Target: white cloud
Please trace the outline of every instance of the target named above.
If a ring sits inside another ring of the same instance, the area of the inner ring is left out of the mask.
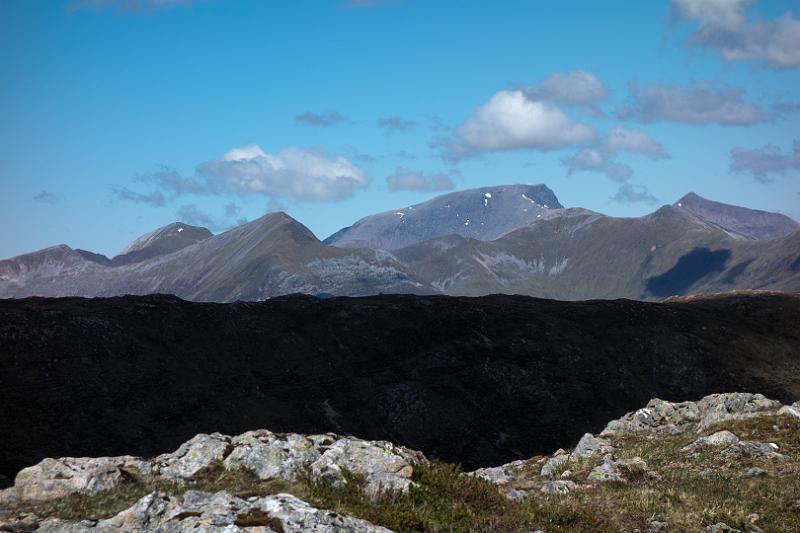
[[[670,157],[661,144],[656,141],[642,130],[625,128],[624,126],[617,126],[609,132],[603,142],[604,148],[609,153],[626,152],[642,154],[652,159],[667,159]]]
[[[744,100],[744,91],[740,89],[720,89],[712,87],[709,82],[696,82],[686,87],[656,83],[648,85],[640,85],[632,81],[629,85],[630,94],[628,103],[617,109],[618,117],[624,119],[635,118],[644,122],[667,121],[692,124],[748,125],[766,120],[762,110],[753,104]]]
[[[794,68],[800,66],[800,20],[796,19],[790,11],[771,21],[761,21],[747,18],[746,8],[756,3],[756,0],[672,0],[673,14],[677,19],[695,22],[697,27],[687,40],[690,45],[710,48],[718,52],[726,61],[745,60],[757,60],[767,67],[778,69]]]
[[[548,150],[556,149],[593,140],[596,136],[594,129],[586,125],[573,121],[552,103],[538,100],[533,100],[519,90],[504,90],[493,95],[489,101],[475,110],[456,130],[453,138],[443,140],[440,144],[444,144],[446,157],[457,158],[489,152],[523,149]]]
[[[201,164],[197,172],[211,183],[218,182],[226,189],[237,194],[260,194],[304,201],[328,201],[351,197],[357,189],[365,187],[371,182],[368,174],[341,156],[328,157],[322,150],[291,147],[274,154],[265,153],[258,145],[253,144],[229,150],[219,159]]]
[[[455,185],[450,177],[443,173],[431,175],[426,175],[420,171],[415,171],[402,167],[397,167],[394,173],[388,176],[386,180],[390,190],[394,191],[401,190],[424,191],[439,191],[453,189]]]
[[[576,71],[569,73],[555,73],[542,80],[538,86],[527,88],[526,93],[534,100],[549,100],[566,105],[575,106],[582,106],[597,112],[595,105],[609,96],[609,90],[600,80],[591,73],[583,71]]]
[[[568,174],[581,171],[588,172],[595,172],[603,174],[616,181],[625,181],[633,174],[633,170],[627,165],[611,160],[608,155],[595,149],[583,149],[573,155],[562,158],[562,162],[568,169]]]

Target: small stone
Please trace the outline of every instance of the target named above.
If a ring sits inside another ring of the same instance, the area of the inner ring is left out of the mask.
[[[778,410],[777,415],[785,415],[793,417],[800,420],[800,406],[796,403],[791,406],[785,406]]]
[[[718,523],[710,526],[707,526],[705,530],[709,533],[741,533],[741,531],[737,529],[731,527],[724,523]]]
[[[649,532],[655,533],[669,530],[669,523],[665,522],[657,521],[651,521],[649,525]]]
[[[755,467],[748,469],[742,476],[748,478],[765,477],[769,474],[767,471],[761,468]]]
[[[577,485],[573,482],[569,480],[556,480],[547,482],[541,487],[540,492],[547,494],[567,494],[577,488]]]
[[[513,501],[520,503],[524,500],[525,494],[517,489],[511,489],[505,492],[506,497],[507,497]]]
[[[541,470],[540,475],[543,477],[551,477],[555,474],[555,470],[569,461],[569,455],[565,453],[555,455],[546,461]]]
[[[592,434],[586,432],[580,440],[573,451],[570,455],[570,460],[587,459],[599,455],[603,455],[614,452],[615,448],[608,439],[594,437]]]
[[[699,438],[682,449],[682,451],[689,451],[699,447],[710,446],[718,447],[729,446],[739,442],[739,438],[733,433],[724,429],[711,435]]]
[[[496,485],[506,485],[515,480],[515,476],[506,465],[503,465],[498,467],[482,468],[470,473],[470,475],[476,476]]]
[[[604,482],[613,481],[624,482],[644,478],[647,471],[647,464],[641,458],[637,457],[630,459],[621,459],[611,454],[609,454],[604,457],[602,464],[592,469],[587,478],[589,481],[600,481]]]
[[[788,461],[789,457],[777,452],[778,446],[773,443],[766,443],[751,441],[741,441],[723,450],[722,455],[726,457],[737,457],[746,456],[758,458],[764,458],[782,461]]]

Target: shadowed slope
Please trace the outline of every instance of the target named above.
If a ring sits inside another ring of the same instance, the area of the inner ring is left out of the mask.
[[[585,431],[598,431],[604,423],[657,397],[673,400],[726,391],[758,391],[790,404],[800,396],[800,297],[769,294],[741,294],[655,304],[630,301],[563,302],[504,296],[475,298],[383,296],[323,300],[295,295],[257,303],[201,304],[164,296],[81,299],[0,300],[0,431],[4,437],[0,473],[8,476],[46,456],[82,456],[154,453],[173,448],[198,432],[238,433],[255,428],[311,433],[331,431],[387,440],[419,449],[432,456],[473,466],[493,465],[570,445]]]

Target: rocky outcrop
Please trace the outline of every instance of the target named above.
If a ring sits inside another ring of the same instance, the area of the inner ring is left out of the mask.
[[[367,497],[374,498],[387,491],[405,492],[409,488],[415,465],[428,462],[424,454],[384,441],[369,441],[330,434],[316,435],[278,434],[265,430],[259,430],[232,437],[220,434],[198,434],[171,453],[159,455],[151,461],[135,457],[77,458],[46,459],[34,466],[22,470],[16,477],[14,487],[0,492],[0,501],[42,501],[58,499],[71,494],[83,494],[113,489],[127,479],[148,477],[178,484],[191,483],[215,467],[231,470],[245,469],[261,480],[277,479],[295,480],[308,473],[311,480],[343,487],[353,475],[363,480],[363,491]]]
[[[335,486],[347,483],[346,471],[364,478],[364,491],[368,497],[375,497],[385,491],[406,492],[411,484],[414,465],[426,461],[423,454],[383,441],[366,441],[355,439],[340,439],[334,443],[314,462],[310,466],[311,477],[315,480],[328,480]]]
[[[324,448],[337,442],[338,437],[332,434],[316,435],[278,434],[265,430],[256,430],[232,438],[233,450],[224,460],[224,466],[228,469],[244,468],[249,470],[262,480],[272,479],[295,480],[298,474],[321,457]]]
[[[693,429],[698,431],[724,421],[750,418],[778,410],[781,406],[780,402],[767,399],[762,394],[739,393],[709,395],[697,402],[691,401],[676,403],[655,399],[650,401],[647,406],[609,423],[601,434],[606,436],[647,430],[675,434]]]
[[[180,497],[169,497],[154,492],[142,498],[133,506],[106,520],[93,521],[89,520],[73,521],[50,519],[40,522],[37,533],[109,533],[159,531],[179,533],[186,532],[237,532],[242,531],[284,533],[392,533],[387,529],[376,526],[366,521],[313,507],[298,498],[288,494],[242,499],[223,492],[213,493],[189,491]]]
[[[528,461],[518,461],[497,467],[480,469],[471,473],[494,484],[511,499],[519,501],[535,490],[548,494],[563,494],[584,488],[580,483],[639,481],[645,479],[659,479],[659,474],[649,468],[646,462],[639,457],[620,457],[614,440],[637,435],[650,439],[700,432],[719,423],[766,416],[785,415],[793,418],[800,402],[787,406],[758,394],[744,393],[725,393],[706,396],[700,400],[675,403],[656,399],[650,401],[646,406],[608,423],[599,436],[586,432],[571,452],[560,449],[548,457],[534,458]],[[718,449],[720,457],[737,458],[747,457],[784,461],[789,458],[780,453],[776,444],[741,440],[732,431],[722,430],[698,438],[683,447],[680,451],[692,455],[707,447]],[[573,470],[588,463],[591,469],[585,479],[575,479]]]
[[[0,492],[0,502],[12,500],[27,500],[40,501],[58,499],[72,494],[97,492],[114,488],[131,476],[149,475],[152,471],[152,467],[147,461],[128,456],[121,457],[45,459],[36,465],[23,469],[17,474],[14,487]]]
[[[156,457],[154,461],[154,468],[157,474],[167,479],[175,481],[190,480],[213,464],[222,462],[228,454],[231,448],[230,437],[217,433],[211,435],[199,434],[190,440],[184,443],[174,452]]]

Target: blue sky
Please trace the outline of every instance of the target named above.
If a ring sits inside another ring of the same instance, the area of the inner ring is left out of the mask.
[[[800,23],[795,2],[775,0],[560,1],[556,2],[394,0],[390,1],[84,0],[47,1],[7,0],[0,4],[0,258],[60,243],[112,255],[138,235],[176,220],[205,225],[217,232],[275,209],[285,210],[322,238],[366,215],[418,202],[450,190],[505,183],[546,183],[566,206],[579,206],[618,216],[640,216],[691,191],[719,201],[782,212],[800,220],[800,142],[800,66]]]

